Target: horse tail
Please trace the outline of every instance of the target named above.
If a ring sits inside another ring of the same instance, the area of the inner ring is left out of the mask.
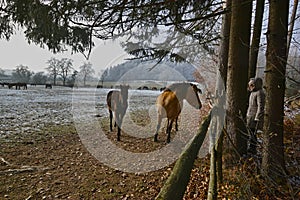
[[[110,111],[111,109],[112,101],[111,103],[112,99],[112,95],[113,91],[109,91],[109,93],[107,95],[107,100],[106,98],[108,108],[109,108]]]

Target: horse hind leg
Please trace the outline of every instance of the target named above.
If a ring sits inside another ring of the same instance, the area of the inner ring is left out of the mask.
[[[112,131],[112,126],[113,114],[111,110],[109,108],[109,112],[110,124],[110,131]]]
[[[158,121],[156,129],[156,132],[154,136],[154,142],[157,142],[158,140],[158,133],[161,125],[162,119],[162,118],[159,114],[158,119]]]
[[[167,123],[166,134],[170,133],[169,132],[169,130],[170,126],[169,128],[170,122],[169,118],[168,120],[167,118]]]
[[[117,125],[118,122],[117,121],[117,113],[115,111],[115,116],[114,127],[117,127],[118,123]]]
[[[117,141],[120,141],[121,129],[118,125],[117,137]]]
[[[118,128],[117,137],[117,141],[120,141],[121,132],[121,128],[124,115],[121,114],[119,117]]]
[[[178,131],[178,118],[177,116],[175,123],[175,130]]]
[[[172,128],[173,120],[170,121],[170,123],[168,118],[167,132],[167,143],[170,143],[171,136],[170,136]]]
[[[115,126],[117,126],[117,141],[120,141],[121,131],[121,127],[122,121],[121,116],[117,113],[115,113]]]

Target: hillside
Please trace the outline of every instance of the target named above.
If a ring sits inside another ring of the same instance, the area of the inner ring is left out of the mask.
[[[107,69],[104,74],[107,74],[103,78],[104,81],[127,81],[144,80],[167,81],[195,81],[194,72],[195,74],[196,68],[188,63],[174,63],[165,61],[159,64],[155,61],[145,61],[135,60],[131,60],[126,62]]]

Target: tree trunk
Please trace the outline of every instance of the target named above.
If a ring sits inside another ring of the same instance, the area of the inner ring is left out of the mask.
[[[216,167],[217,173],[217,180],[218,184],[222,184],[223,182],[223,164],[222,160],[223,154],[223,145],[224,135],[224,131],[222,130],[221,134],[220,134],[216,150],[217,150],[217,154],[216,159],[217,163],[216,165],[217,169]]]
[[[231,12],[230,13],[231,5],[231,0],[227,0],[226,3],[225,8],[228,12],[223,15],[222,24],[221,41],[219,57],[219,66],[217,76],[215,96],[217,100],[217,106],[220,107],[220,106],[224,107],[225,101],[220,100],[223,98],[225,99],[225,92],[227,76],[228,53],[229,49],[230,22]],[[217,134],[217,139],[213,142],[211,150],[210,165],[210,177],[209,182],[207,199],[210,200],[217,199],[218,190],[218,182],[221,183],[223,182],[222,159],[223,147],[222,149],[223,143],[223,135],[224,117],[219,116],[216,120],[215,126],[220,126],[215,130]],[[211,134],[215,134],[212,130]],[[222,110],[224,114],[224,109],[222,109]],[[222,122],[219,120],[223,120]],[[213,138],[213,136],[210,137]]]
[[[228,62],[229,44],[230,32],[231,12],[231,1],[233,0],[226,0],[226,7],[227,13],[224,14],[222,20],[221,40],[219,58],[219,70],[218,68],[221,78],[226,91],[227,72],[228,64]],[[223,92],[218,92],[218,88],[217,90],[217,93],[221,93]]]
[[[265,0],[256,0],[256,7],[255,18],[253,28],[253,32],[251,45],[250,52],[249,67],[249,71],[248,80],[251,78],[256,76],[257,61],[259,49],[260,40],[261,36],[262,24],[263,19],[264,9]]]
[[[285,83],[285,78],[287,55],[287,37],[288,23],[289,1],[280,1],[270,0],[269,15],[269,21],[267,35],[267,59],[265,80],[266,92],[266,99],[264,123],[263,147],[262,172],[265,178],[271,178],[276,181],[281,181],[285,171],[284,151],[283,140],[283,127],[284,105]]]
[[[53,85],[56,85],[56,75],[54,75],[53,81]]]
[[[210,166],[210,176],[208,192],[207,200],[216,200],[217,198],[217,193],[218,195],[217,188],[217,165],[216,167],[217,152],[215,148],[215,146],[211,149]]]
[[[252,1],[236,0],[232,0],[231,29],[230,33],[228,69],[227,82],[227,131],[230,137],[233,139],[239,153],[241,155],[245,154],[247,150],[247,130],[245,124],[245,118],[248,100],[247,95],[248,70],[249,60],[250,29],[251,23]]]
[[[186,149],[182,153],[176,163],[170,176],[164,185],[161,189],[160,193],[156,197],[157,200],[180,200],[183,198],[187,185],[189,181],[191,171],[193,167],[194,162],[197,157],[199,150],[201,147],[206,135],[210,122],[211,116],[211,112],[206,119],[202,123],[200,129]]]
[[[86,77],[87,79],[86,75],[84,75],[83,82],[84,82],[84,86],[86,86]]]
[[[290,25],[288,33],[287,49],[287,58],[288,58],[291,42],[293,32],[294,28],[295,19],[296,17],[298,4],[298,0],[294,0],[294,3],[292,13],[290,20]]]
[[[222,37],[220,46],[219,63],[219,74],[220,74],[217,79],[215,95],[218,98],[222,97],[225,98],[224,94],[226,94],[226,89],[227,73],[228,63],[229,41],[230,31],[231,9],[231,1],[233,0],[227,0],[226,3],[225,8],[228,12],[227,13],[223,15],[222,24],[222,28],[221,33]],[[223,181],[222,167],[223,165],[222,159],[223,153],[223,138],[224,140],[223,134],[223,130],[220,134],[218,141],[217,150],[217,156],[216,160],[217,164],[216,163],[217,171],[217,182],[221,184]],[[225,104],[225,101],[221,103]]]
[[[223,136],[223,132],[225,121],[225,91],[224,86],[218,85],[219,91],[223,91],[223,93],[219,94],[220,93],[216,93],[217,98],[215,100],[214,104],[215,104],[211,112],[212,113],[210,127],[209,131],[210,137],[210,150],[211,154],[210,161],[210,177],[207,200],[212,200],[217,199],[217,186],[218,180],[222,179],[222,148]],[[218,79],[222,79],[219,73],[218,75]]]

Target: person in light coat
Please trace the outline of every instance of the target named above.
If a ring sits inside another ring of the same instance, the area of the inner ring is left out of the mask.
[[[264,110],[265,100],[265,94],[263,90],[263,80],[260,78],[251,78],[248,84],[248,90],[250,91],[249,102],[249,106],[247,112],[247,126],[249,131],[248,148],[248,153],[252,154],[256,154],[257,140],[257,130],[261,130],[263,127]]]

